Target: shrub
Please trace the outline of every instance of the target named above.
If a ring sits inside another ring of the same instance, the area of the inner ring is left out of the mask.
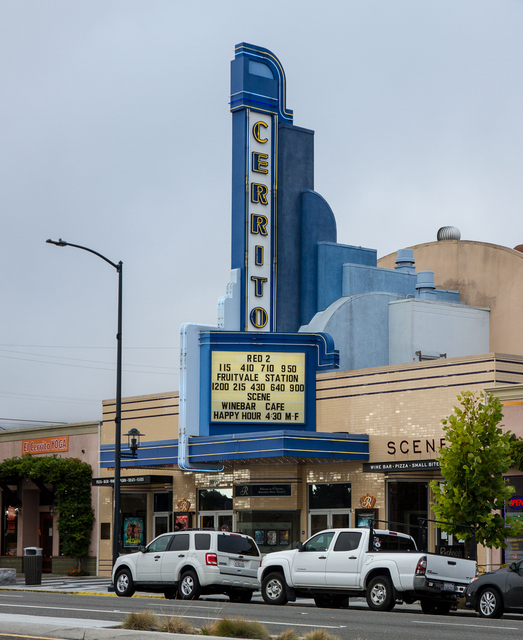
[[[159,619],[153,611],[146,610],[141,612],[132,612],[126,616],[121,625],[121,628],[131,630],[138,630],[151,631],[160,628]]]
[[[189,621],[179,616],[173,616],[165,619],[162,623],[162,630],[168,633],[183,634],[195,634],[198,632],[196,630]]]
[[[316,629],[304,635],[304,640],[341,640],[340,637],[330,633],[323,629]]]
[[[253,640],[267,640],[269,637],[269,633],[266,627],[262,624],[256,621],[245,620],[241,618],[224,618],[215,622],[208,627],[202,628],[202,634],[206,635],[227,637],[234,638],[241,638]]]
[[[289,629],[282,632],[277,636],[275,640],[300,640],[300,637],[298,633],[293,629]]]

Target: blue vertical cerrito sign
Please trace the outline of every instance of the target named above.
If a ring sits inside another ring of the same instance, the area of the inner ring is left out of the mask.
[[[235,49],[235,58],[231,64],[231,97],[230,108],[233,115],[232,242],[232,268],[241,270],[242,301],[240,326],[246,331],[270,332],[275,330],[276,312],[277,249],[276,244],[278,151],[278,122],[283,121],[292,124],[292,112],[285,107],[285,76],[281,63],[269,50],[242,42]]]

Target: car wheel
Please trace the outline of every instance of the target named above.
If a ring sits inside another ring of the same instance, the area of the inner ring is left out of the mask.
[[[198,599],[201,594],[201,588],[197,576],[194,571],[189,570],[182,574],[178,587],[178,592],[181,599],[188,600]]]
[[[495,589],[491,587],[487,587],[480,593],[478,604],[478,612],[481,617],[490,618],[501,618],[503,611],[503,602],[500,593]]]
[[[135,590],[131,573],[127,567],[117,572],[114,585],[116,594],[121,597],[131,597],[135,592]]]
[[[251,601],[253,592],[251,590],[243,589],[234,589],[229,592],[228,595],[231,602],[238,603],[248,603]]]
[[[377,576],[371,580],[367,588],[366,594],[366,598],[369,608],[375,611],[390,611],[394,608],[395,604],[391,580],[386,576]]]
[[[341,596],[335,596],[321,595],[314,598],[314,601],[317,607],[322,608],[340,608],[348,598]]]
[[[264,600],[267,604],[279,605],[283,605],[287,603],[286,584],[284,576],[280,573],[270,573],[263,579],[261,592]]]
[[[420,601],[421,609],[425,614],[446,615],[450,612],[451,606],[451,602],[433,600],[426,598],[422,598]]]

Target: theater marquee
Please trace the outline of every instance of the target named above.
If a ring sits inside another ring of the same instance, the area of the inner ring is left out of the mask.
[[[284,424],[299,424],[305,422],[305,353],[225,351],[212,351],[211,385],[211,422],[264,422]]]
[[[200,436],[205,436],[285,429],[316,431],[316,374],[318,370],[329,369],[338,363],[338,352],[334,351],[332,339],[328,334],[207,331],[199,333],[200,359]]]

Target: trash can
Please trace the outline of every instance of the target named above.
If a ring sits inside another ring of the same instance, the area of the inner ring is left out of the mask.
[[[42,563],[43,559],[42,554],[42,548],[33,547],[23,548],[23,556],[25,579],[25,585],[40,585],[42,576]]]

